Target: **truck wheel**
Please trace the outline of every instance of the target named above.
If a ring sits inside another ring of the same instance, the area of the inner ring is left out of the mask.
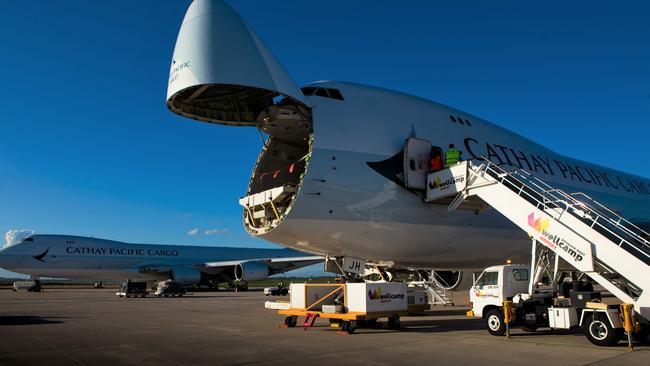
[[[504,317],[501,311],[497,309],[491,309],[487,314],[485,319],[486,323],[486,327],[488,331],[491,335],[498,336],[504,336],[506,328],[505,325]]]
[[[618,343],[620,336],[620,332],[612,327],[607,317],[599,314],[593,314],[586,317],[583,329],[585,335],[592,344],[599,346],[612,346]]]

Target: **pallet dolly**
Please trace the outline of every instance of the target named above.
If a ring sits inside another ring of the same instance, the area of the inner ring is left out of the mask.
[[[318,305],[322,305],[327,299],[331,300],[342,294],[345,296],[346,290],[345,284],[333,285],[328,285],[310,284],[309,287],[326,286],[332,290],[309,305],[305,297],[304,308],[295,308],[279,309],[277,314],[285,316],[284,324],[280,327],[289,328],[298,326],[298,317],[305,317],[302,325],[305,330],[313,326],[317,318],[329,319],[330,326],[338,329],[349,334],[353,334],[358,328],[375,326],[380,318],[388,318],[387,325],[390,330],[398,330],[400,327],[400,317],[408,315],[413,312],[424,310],[420,305],[410,306],[405,310],[401,311],[356,312],[351,311],[331,313],[318,310],[314,310]]]

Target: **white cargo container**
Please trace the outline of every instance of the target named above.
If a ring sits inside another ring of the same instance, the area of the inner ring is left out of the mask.
[[[374,312],[407,311],[407,285],[404,283],[350,283],[346,285],[346,307],[349,312],[369,313]]]

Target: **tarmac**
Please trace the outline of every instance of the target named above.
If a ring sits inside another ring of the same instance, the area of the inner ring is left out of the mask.
[[[232,292],[198,293],[181,298],[117,298],[110,289],[85,289],[47,290],[42,293],[0,291],[0,365],[293,365],[508,365],[539,364],[560,365],[650,365],[650,346],[638,345],[635,352],[628,352],[625,342],[610,348],[595,347],[578,331],[525,333],[515,328],[512,339],[491,336],[484,329],[482,320],[465,317],[466,306],[433,307],[425,316],[403,317],[401,331],[382,329],[360,329],[353,335],[341,334],[320,319],[314,328],[280,328],[283,318],[273,311],[264,309],[264,301],[271,299],[260,292]],[[457,292],[455,302],[466,304],[467,299]]]

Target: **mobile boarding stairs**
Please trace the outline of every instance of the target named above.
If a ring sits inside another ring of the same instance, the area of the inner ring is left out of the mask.
[[[635,311],[650,320],[650,235],[603,205],[581,193],[569,194],[554,188],[524,170],[507,171],[485,159],[478,159],[459,163],[447,169],[428,173],[426,202],[448,202],[450,197],[454,197],[449,206],[450,211],[456,210],[467,200],[470,205],[474,196],[479,198],[502,214],[516,225],[579,271],[587,275],[624,303],[633,304]]]

